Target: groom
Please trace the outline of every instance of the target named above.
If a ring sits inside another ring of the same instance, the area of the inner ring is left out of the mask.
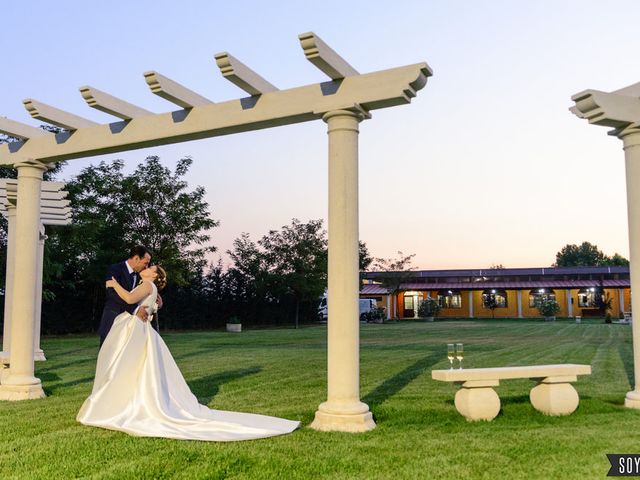
[[[125,288],[132,290],[136,287],[140,278],[139,273],[147,267],[151,259],[151,255],[145,247],[139,245],[132,248],[129,253],[127,260],[110,266],[105,279],[109,280],[113,277]],[[126,311],[133,314],[137,306],[128,304],[122,300],[112,288],[106,289],[106,299],[104,308],[98,331],[101,347],[113,324],[114,319],[120,314]],[[143,321],[147,320],[148,314],[145,307],[140,307],[135,314]]]

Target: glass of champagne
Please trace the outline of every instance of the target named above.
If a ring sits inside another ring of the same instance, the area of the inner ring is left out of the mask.
[[[455,356],[455,344],[451,343],[447,344],[447,357],[450,362],[450,369],[453,369],[453,363]]]
[[[459,368],[462,369],[462,361],[464,357],[464,352],[463,345],[462,343],[458,343],[456,344],[455,353],[456,357],[459,362]]]

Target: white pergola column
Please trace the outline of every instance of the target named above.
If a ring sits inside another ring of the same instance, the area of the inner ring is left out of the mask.
[[[15,266],[15,243],[16,221],[16,206],[8,202],[6,206],[8,228],[7,233],[7,253],[6,264],[5,287],[4,324],[3,325],[3,351],[0,355],[0,363],[4,364],[9,362],[9,357],[11,333],[11,316],[13,296],[13,285]]]
[[[588,120],[592,124],[614,128],[608,133],[622,139],[625,156],[630,264],[631,291],[640,292],[640,131],[640,82],[612,92],[606,92],[590,89],[571,96],[576,105],[569,109],[580,118]],[[626,394],[625,407],[640,409],[640,322],[632,322],[634,370],[634,389]],[[631,300],[632,311],[640,313],[640,295],[634,295]]]
[[[570,289],[566,289],[565,292],[566,292],[567,312],[568,317],[573,317],[573,307],[571,291]]]
[[[38,233],[38,244],[37,267],[36,284],[34,330],[34,361],[47,361],[43,351],[40,346],[41,326],[42,296],[42,290],[44,254],[44,246],[46,238],[45,232],[45,228],[42,224]]]
[[[48,168],[39,161],[25,161],[14,165],[18,172],[18,181],[15,250],[15,272],[21,273],[14,278],[13,294],[11,343],[10,347],[11,361],[8,375],[4,376],[0,388],[0,400],[19,400],[45,397],[40,380],[34,376],[34,330],[36,285],[39,226],[40,222],[40,201],[43,172]]]
[[[328,382],[327,401],[320,405],[311,427],[318,430],[329,431],[360,432],[375,429],[375,423],[367,405],[360,401],[359,390],[359,331],[358,204],[358,124],[365,116],[360,111],[336,110],[325,114],[323,119],[328,125],[329,148],[328,283]]]
[[[629,133],[622,135],[625,155],[628,218],[630,265],[631,291],[640,292],[640,244],[640,129],[634,128]],[[640,409],[640,327],[639,322],[632,322],[632,336],[634,359],[634,375],[635,385],[633,390],[627,393],[625,400],[625,406]],[[632,312],[640,312],[640,295],[632,295]]]
[[[517,302],[517,310],[518,318],[523,318],[522,311],[522,292],[521,290],[517,290],[516,292]]]

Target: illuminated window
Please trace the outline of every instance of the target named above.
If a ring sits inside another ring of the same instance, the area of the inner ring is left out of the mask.
[[[533,308],[536,307],[536,302],[540,300],[556,300],[556,296],[554,291],[551,289],[538,288],[540,289],[534,289],[529,292],[529,307]]]
[[[446,290],[442,290],[438,292],[438,302],[441,308],[446,309],[451,309],[462,308],[462,304],[461,295],[459,291]]]
[[[579,307],[586,307],[584,308],[596,307],[596,288],[593,287],[589,288],[584,288],[578,291],[578,303]]]
[[[489,290],[484,290],[482,294],[483,306],[486,308],[491,308],[491,306],[495,305],[495,308],[507,308],[507,294],[505,290],[495,289],[491,289]]]

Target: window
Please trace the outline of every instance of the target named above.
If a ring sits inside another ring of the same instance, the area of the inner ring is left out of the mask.
[[[486,308],[490,308],[494,305],[496,306],[493,308],[507,308],[507,294],[505,290],[492,289],[490,290],[484,290],[482,294],[483,306]]]
[[[462,304],[461,295],[459,291],[446,290],[438,291],[438,297],[437,295],[438,302],[441,308],[445,309],[449,309],[462,308]]]
[[[554,290],[550,289],[541,288],[539,289],[534,289],[529,292],[529,308],[535,308],[537,301],[542,300],[556,300],[556,296]]]
[[[592,287],[590,288],[586,288],[579,290],[578,295],[578,303],[579,307],[583,307],[588,308],[596,307],[596,288]]]

